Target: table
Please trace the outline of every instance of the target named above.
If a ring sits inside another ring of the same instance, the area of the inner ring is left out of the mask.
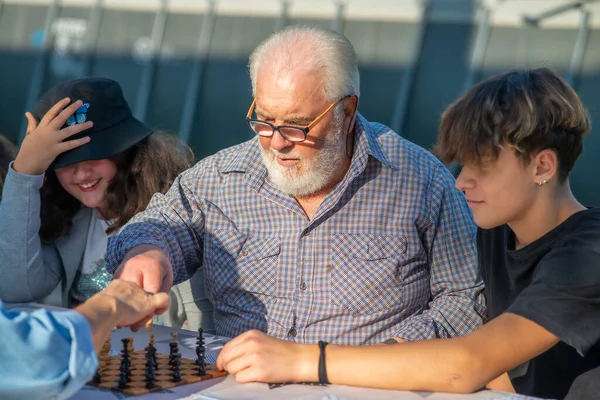
[[[457,395],[434,393],[405,392],[332,385],[326,387],[307,385],[290,385],[269,390],[268,385],[256,383],[250,384],[238,384],[232,376],[172,388],[167,392],[156,392],[142,397],[146,399],[169,399],[182,398],[186,400],[226,400],[241,399],[245,400],[256,399],[278,400],[282,399],[291,400],[299,399],[306,400],[312,399],[325,400],[362,400],[366,399],[381,400],[393,399],[420,400],[453,400],[457,399],[480,400],[516,400],[527,399],[527,397],[492,391],[484,391],[469,395]],[[111,340],[114,349],[120,350],[121,339],[125,337],[134,337],[134,349],[142,349],[148,344],[150,332],[155,335],[156,345],[158,352],[168,354],[169,350],[168,344],[172,339],[171,332],[177,332],[179,336],[180,352],[186,358],[195,358],[196,332],[154,325],[151,331],[141,330],[134,334],[127,328],[112,331]],[[100,400],[108,400],[123,398],[119,393],[103,391],[90,387],[84,387],[71,399]],[[204,334],[207,351],[207,363],[214,363],[222,346],[227,342],[227,338]]]
[[[322,386],[304,385],[291,385],[270,389],[265,383],[238,384],[231,375],[202,382],[177,387],[164,391],[151,393],[143,396],[130,397],[117,392],[104,391],[90,386],[85,386],[70,398],[76,400],[114,400],[126,398],[139,399],[230,400],[252,400],[256,399],[275,400],[283,399],[288,400],[386,400],[390,399],[405,400],[525,400],[534,398],[519,395],[487,390],[467,395],[459,395],[440,393],[399,391],[360,388],[337,385]],[[173,331],[178,333],[181,357],[193,359],[196,357],[195,351],[197,332],[153,325],[150,332],[142,329],[134,334],[129,328],[115,329],[111,335],[112,350],[116,352],[120,351],[122,338],[133,337],[135,350],[143,350],[147,345],[152,332],[155,336],[156,348],[159,353],[168,354]],[[228,338],[205,334],[206,358],[207,363],[214,363],[223,345],[227,342]],[[56,307],[42,306],[35,304],[19,304],[15,305],[6,305],[9,309],[29,311],[42,307],[53,310],[63,310]]]

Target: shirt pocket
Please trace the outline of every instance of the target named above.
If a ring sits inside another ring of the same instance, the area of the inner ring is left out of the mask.
[[[207,279],[206,289],[210,293],[212,298],[223,302],[230,306],[242,309],[256,309],[257,305],[268,303],[274,299],[277,288],[277,268],[280,251],[280,239],[276,237],[257,237],[247,235],[235,230],[216,230],[210,239],[209,256],[205,271]]]
[[[405,257],[407,247],[406,238],[401,236],[374,234],[334,234],[332,244],[332,267],[330,281],[331,300],[337,306],[357,314],[368,314],[396,308],[402,305],[403,300],[402,275],[402,262]]]

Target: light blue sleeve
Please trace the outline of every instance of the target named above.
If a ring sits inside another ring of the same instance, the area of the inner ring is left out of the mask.
[[[66,311],[52,312],[41,309],[31,313],[5,310],[0,301],[0,399],[41,399],[52,398],[65,399],[71,396],[91,379],[99,365],[93,344],[91,328],[85,317],[75,311]]]

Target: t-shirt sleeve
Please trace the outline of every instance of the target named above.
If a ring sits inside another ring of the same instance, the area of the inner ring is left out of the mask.
[[[596,225],[593,230],[581,229],[576,234],[572,234],[559,246],[541,259],[534,273],[532,284],[521,293],[507,311],[524,317],[540,325],[555,335],[562,341],[576,349],[583,356],[600,338],[600,230]]]

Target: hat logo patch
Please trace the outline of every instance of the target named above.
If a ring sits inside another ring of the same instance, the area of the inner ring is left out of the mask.
[[[87,121],[87,112],[90,105],[89,103],[85,103],[77,109],[75,113],[68,118],[66,122],[67,125],[70,126],[83,123]]]

